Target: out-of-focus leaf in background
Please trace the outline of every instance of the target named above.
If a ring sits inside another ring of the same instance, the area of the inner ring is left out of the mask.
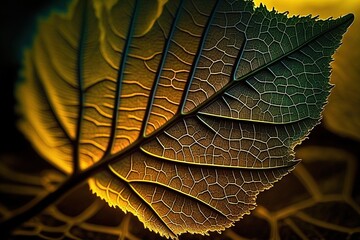
[[[290,15],[298,14],[305,15],[311,14],[315,16],[317,15],[321,18],[338,17],[351,12],[355,14],[355,20],[352,26],[347,33],[343,40],[343,44],[334,56],[335,61],[332,64],[333,69],[331,81],[335,86],[329,98],[329,102],[324,111],[324,120],[327,128],[341,135],[351,137],[360,140],[360,51],[359,47],[360,39],[360,1],[352,0],[346,0],[342,1],[336,0],[316,0],[318,1],[306,0],[291,1],[285,0],[254,0],[257,5],[261,3],[265,4],[268,8],[274,8],[281,12],[289,12]]]

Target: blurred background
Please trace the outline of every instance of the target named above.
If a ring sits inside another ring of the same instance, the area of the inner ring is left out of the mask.
[[[335,59],[331,81],[335,85],[325,109],[322,124],[317,126],[304,143],[296,148],[298,158],[303,160],[292,173],[287,176],[272,189],[261,194],[258,199],[259,207],[250,215],[222,234],[212,234],[207,237],[184,235],[182,239],[360,239],[360,99],[360,2],[353,0],[304,0],[298,1],[278,0],[255,0],[256,4],[264,3],[270,10],[274,7],[280,12],[287,11],[289,15],[317,15],[321,18],[337,17],[349,13],[355,13],[355,21],[344,38],[343,45],[335,55]],[[22,63],[22,49],[30,43],[39,15],[45,16],[50,6],[64,7],[66,1],[32,0],[5,0],[0,9],[0,125],[1,130],[0,159],[0,197],[1,201],[0,210],[1,217],[5,217],[13,210],[32,201],[52,190],[63,179],[62,175],[40,158],[16,127],[14,88]],[[159,239],[157,235],[147,232],[133,216],[124,214],[119,210],[112,209],[92,195],[85,186],[25,225],[16,231],[18,236],[10,239],[36,239],[43,238],[54,239],[65,236],[69,238],[76,236],[80,239]],[[82,224],[69,220],[83,217]],[[23,187],[29,187],[33,190],[24,194]],[[32,172],[40,173],[36,177],[32,176]],[[18,161],[23,163],[20,167]]]

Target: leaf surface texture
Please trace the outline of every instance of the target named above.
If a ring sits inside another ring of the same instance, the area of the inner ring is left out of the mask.
[[[91,190],[110,204],[135,214],[146,227],[166,237],[174,238],[183,233],[204,233],[223,230],[254,209],[257,193],[269,188],[295,167],[294,149],[318,122],[330,89],[329,81],[331,56],[339,45],[342,36],[353,19],[352,15],[333,20],[317,20],[310,17],[288,17],[261,6],[255,10],[252,1],[170,1],[166,2],[132,1],[121,1],[110,4],[81,0],[73,2],[66,14],[53,14],[41,24],[32,48],[26,52],[24,76],[26,80],[18,85],[19,109],[23,117],[19,125],[41,155],[67,174],[84,171],[101,162],[107,163],[99,172],[88,180]]]

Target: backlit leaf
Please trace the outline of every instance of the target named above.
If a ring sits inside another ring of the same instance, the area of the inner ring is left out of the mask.
[[[104,4],[98,1],[79,0],[73,2],[67,13],[51,15],[41,23],[32,48],[25,52],[24,81],[17,87],[18,109],[22,116],[19,126],[42,156],[64,172],[73,176],[67,182],[89,176],[88,182],[92,191],[113,206],[136,215],[145,227],[166,237],[174,238],[185,232],[206,234],[210,231],[222,231],[254,209],[257,194],[270,187],[283,176],[293,169],[296,163],[293,150],[318,122],[330,89],[329,81],[331,56],[339,45],[342,36],[353,20],[352,15],[333,20],[319,20],[309,17],[288,17],[261,6],[255,10],[252,1],[150,1],[114,1]]]
[[[329,98],[329,102],[324,110],[324,122],[329,129],[339,134],[359,140],[360,138],[360,123],[359,119],[360,113],[360,108],[354,107],[360,104],[360,66],[357,60],[360,56],[360,50],[357,49],[357,44],[360,40],[360,35],[358,30],[360,26],[360,19],[356,18],[352,26],[344,37],[343,42],[343,46],[334,55],[335,61],[331,64],[332,68],[331,83],[336,84]],[[291,14],[299,14],[304,15],[311,14],[318,15],[322,18],[335,17],[348,13],[350,11],[357,15],[360,11],[360,2],[356,1],[320,0],[316,1],[306,0],[299,1],[275,0],[265,0],[261,1],[258,0],[254,1],[258,6],[261,2],[269,8],[274,8],[280,11],[287,11]]]

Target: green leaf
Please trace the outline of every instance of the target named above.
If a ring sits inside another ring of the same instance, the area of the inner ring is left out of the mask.
[[[261,6],[255,10],[252,1],[174,1],[121,1],[105,2],[80,0],[73,3],[66,14],[60,15],[55,13],[41,23],[32,48],[25,53],[24,81],[17,86],[18,109],[22,116],[19,126],[42,156],[71,177],[48,199],[59,197],[87,178],[91,190],[109,204],[136,215],[145,227],[166,237],[175,238],[185,232],[206,234],[210,231],[222,231],[254,209],[257,193],[269,188],[295,167],[294,150],[319,120],[330,89],[329,81],[331,56],[339,45],[342,36],[353,20],[353,14],[334,20],[319,20],[309,17],[289,17]],[[46,198],[43,203],[51,204]]]

